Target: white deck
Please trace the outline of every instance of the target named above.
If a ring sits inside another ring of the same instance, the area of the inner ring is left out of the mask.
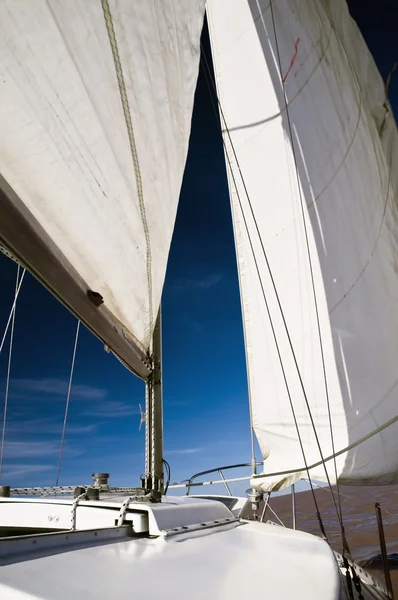
[[[295,598],[309,600],[336,600],[339,596],[339,571],[332,552],[327,544],[319,538],[300,532],[259,522],[240,522],[219,502],[168,498],[168,503],[145,506],[151,514],[149,520],[158,531],[158,537],[129,538],[124,540],[90,547],[59,548],[58,553],[50,552],[17,555],[0,568],[0,597],[9,600],[33,598],[60,600],[81,598],[97,600],[124,597],[143,597],[153,599],[228,599],[264,595],[268,598],[291,598],[293,592]],[[211,510],[221,523],[213,522],[211,527],[195,528],[194,523],[199,525],[205,514],[208,523]],[[176,519],[178,512],[186,524],[187,529],[177,527]],[[173,527],[166,531],[164,525]]]

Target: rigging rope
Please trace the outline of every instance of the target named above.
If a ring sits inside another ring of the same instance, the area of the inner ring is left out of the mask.
[[[0,452],[0,481],[2,477],[3,463],[5,439],[7,416],[8,402],[9,388],[11,365],[14,332],[16,308],[16,302],[19,292],[24,274],[25,274],[25,268],[19,281],[20,267],[18,263],[17,268],[14,301],[4,335],[1,347],[2,349],[11,317],[11,326],[10,341],[8,361],[5,393],[2,432]]]
[[[319,439],[300,370],[281,303],[272,272],[258,226],[254,212],[243,176],[221,105],[216,91],[214,81],[212,81],[213,87],[215,91],[220,112],[236,163],[243,186],[253,220],[259,239],[266,264],[281,316],[299,380],[316,442],[323,464],[327,481],[331,486],[329,475],[325,463]],[[265,297],[260,275],[245,217],[233,173],[230,165],[231,173],[233,178],[240,207],[251,247],[264,297],[275,343],[277,347],[279,359],[283,373],[284,371],[272,322]],[[273,10],[273,5],[271,0],[270,6],[278,57],[280,78],[283,83],[283,80],[279,51],[277,40]],[[307,475],[310,483],[313,497],[316,507],[318,519],[323,530],[321,519],[317,504],[316,499],[308,469],[306,464]],[[284,374],[285,384],[288,394],[294,420],[296,425],[297,422],[286,379]],[[333,495],[333,500],[338,518],[341,525],[341,516]],[[295,152],[294,154],[297,178],[299,178],[297,167],[297,162]],[[297,425],[296,429],[302,451],[303,449]],[[334,447],[334,440],[332,440],[333,450],[333,455],[335,454]],[[204,56],[209,72],[210,72],[206,57]],[[287,102],[285,97],[286,110],[288,110]],[[294,153],[294,146],[292,142],[292,148]],[[228,158],[228,151],[226,147],[226,153]],[[306,460],[303,453],[304,463]],[[329,401],[328,403],[330,415]],[[292,140],[292,133],[290,133]],[[341,508],[341,501],[339,505]]]
[[[308,479],[310,483],[312,495],[322,535],[327,540],[326,532],[321,517],[318,504],[313,487],[308,465],[300,432],[289,386],[274,325],[265,292],[259,268],[247,222],[244,212],[235,177],[229,157],[227,145],[223,135],[223,142],[227,158],[229,163],[230,171],[243,220],[260,285],[276,348],[284,382],[301,451]],[[262,249],[267,268],[272,284],[292,354],[303,392],[313,429],[314,429],[314,424],[307,397],[292,343],[272,272],[259,230],[245,182],[233,144],[220,101],[218,97],[214,82],[211,78],[211,72],[205,54],[203,53],[204,59],[217,100],[220,114],[222,118],[225,129],[236,163],[257,232]],[[208,78],[205,72],[206,81],[209,86]]]
[[[156,470],[155,455],[156,450],[155,439],[155,395],[154,391],[155,381],[155,371],[154,368],[150,376],[151,383],[150,384],[150,395],[149,399],[150,403],[150,413],[151,417],[149,422],[150,432],[151,445],[150,462],[150,466],[151,488],[155,490],[156,482],[156,475],[155,468]]]
[[[145,423],[145,482],[144,486],[147,490],[149,486],[149,481],[151,470],[151,458],[149,454],[150,441],[150,437],[149,424],[152,419],[151,413],[150,396],[150,383],[148,379],[145,383],[145,416],[146,414]]]
[[[270,504],[269,502],[267,508],[273,513],[273,514],[279,522],[283,528],[285,526],[283,522],[279,517],[275,511],[273,509]]]
[[[299,169],[296,150],[294,142],[292,125],[290,117],[290,109],[286,94],[285,86],[286,74],[283,78],[282,71],[282,65],[275,20],[273,1],[271,0],[270,5],[270,11],[275,41],[275,45],[278,63],[279,75],[281,79],[283,96],[286,112],[286,116],[292,152],[296,175],[297,186],[299,198],[308,259],[315,311],[323,375],[327,407],[334,466],[336,483],[338,502],[338,507],[332,489],[331,489],[333,501],[342,531],[343,539],[343,546],[347,544],[345,536],[337,471],[337,467],[330,403],[329,390],[326,371],[326,367],[318,304],[310,249],[303,197],[300,181]],[[329,487],[331,488],[329,475],[325,461],[324,466],[325,473]],[[314,432],[320,454],[323,460],[319,439],[314,428]],[[294,48],[297,55],[297,41]],[[312,421],[309,405],[308,407],[311,420]]]
[[[71,391],[73,376],[75,361],[78,340],[79,334],[80,325],[80,321],[78,319],[77,324],[74,346],[68,387],[64,417],[60,448],[56,481],[56,486],[58,486],[62,463],[64,443],[66,428],[68,413]]]
[[[134,171],[141,218],[145,237],[146,249],[146,268],[147,274],[148,296],[149,329],[152,329],[153,323],[152,275],[152,262],[151,243],[144,199],[142,179],[135,138],[126,86],[112,16],[110,9],[108,0],[101,0],[107,30],[113,58],[123,112],[128,135]]]
[[[2,350],[4,345],[4,344],[13,315],[13,314],[15,310],[17,300],[20,290],[24,276],[26,272],[26,270],[24,267],[21,277],[15,294],[14,299],[10,312],[8,319],[2,339],[0,346],[0,354]]]
[[[211,89],[212,87],[218,104],[221,115],[222,113],[221,105],[218,97],[213,75],[207,60],[205,52],[201,43],[201,56],[200,65],[205,78],[215,116],[218,126],[220,126],[219,113],[215,105]],[[247,378],[248,392],[249,418],[250,428],[251,459],[252,473],[254,477],[257,473],[257,467],[258,463],[255,452],[255,437],[253,421],[253,416],[252,401],[250,387],[250,377]],[[249,363],[247,355],[246,332],[246,326],[243,318],[243,331],[245,342],[244,344],[247,370],[249,371]],[[240,299],[242,308],[244,303],[242,295],[242,288],[239,267],[238,272]],[[240,199],[233,172],[231,167],[231,173],[233,180],[236,194],[240,203]],[[232,221],[234,232],[234,240],[236,257],[238,252],[236,242],[234,218]],[[226,156],[228,157],[228,153],[223,135],[222,140]],[[255,262],[257,269],[257,264],[253,248],[251,247]],[[261,287],[262,283],[258,268],[257,271]],[[202,57],[204,60],[206,68],[203,67]],[[248,233],[250,244],[251,244],[250,236]],[[232,204],[231,209],[232,212]]]

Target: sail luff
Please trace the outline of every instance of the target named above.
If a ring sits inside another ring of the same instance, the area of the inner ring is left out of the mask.
[[[264,470],[274,475],[256,486],[285,486],[305,474],[295,417],[313,478],[325,479],[324,458],[330,481],[336,480],[333,462],[333,445],[335,449],[338,480],[345,483],[372,484],[397,482],[398,474],[396,431],[396,365],[398,361],[398,336],[391,325],[398,320],[398,289],[394,268],[398,225],[396,205],[397,179],[392,167],[397,156],[398,137],[381,78],[357,28],[349,16],[345,1],[282,0],[272,5],[275,16],[273,24],[269,1],[209,0],[208,15],[218,93],[225,119],[224,138],[231,138],[234,152],[227,160],[237,187],[231,193],[238,257],[254,426],[265,461]],[[263,287],[271,316],[272,326],[264,303]],[[290,473],[301,462],[303,466],[298,473]],[[289,404],[289,394],[293,403],[295,419]],[[277,62],[280,50],[282,73]]]

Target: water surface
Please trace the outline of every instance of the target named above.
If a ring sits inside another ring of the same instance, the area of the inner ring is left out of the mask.
[[[368,561],[373,561],[367,568],[384,583],[384,577],[381,564],[377,557],[380,553],[380,547],[374,503],[379,502],[381,506],[387,549],[389,556],[390,570],[396,599],[398,595],[398,511],[397,507],[398,495],[398,485],[390,486],[368,487],[340,486],[340,495],[344,524],[350,549],[355,561],[363,565]],[[326,532],[332,547],[336,550],[341,551],[341,534],[331,491],[327,488],[317,488],[315,493]],[[310,491],[296,493],[296,528],[320,535],[320,531],[318,521],[316,516],[313,497]],[[292,499],[290,494],[271,498],[270,506],[286,526],[292,526]],[[268,518],[275,520],[274,514],[268,512]],[[333,488],[337,505],[336,488]]]

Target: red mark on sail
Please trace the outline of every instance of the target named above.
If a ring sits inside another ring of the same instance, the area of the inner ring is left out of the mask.
[[[300,38],[297,38],[295,42],[295,50],[293,55],[288,69],[285,75],[282,79],[282,82],[284,85],[287,78],[287,77],[293,66],[297,56],[298,52],[298,45],[300,41]]]

